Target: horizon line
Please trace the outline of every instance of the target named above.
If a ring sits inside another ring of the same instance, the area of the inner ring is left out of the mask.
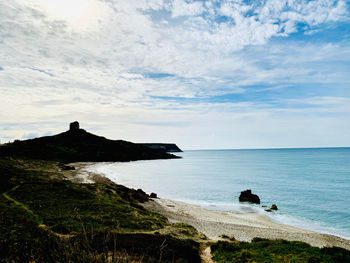
[[[262,148],[231,148],[213,149],[208,149],[210,148],[202,149],[186,149],[182,151],[220,151],[239,150],[282,150],[309,149],[345,149],[350,148],[350,146],[328,146],[330,147],[324,146],[326,147],[280,147]]]

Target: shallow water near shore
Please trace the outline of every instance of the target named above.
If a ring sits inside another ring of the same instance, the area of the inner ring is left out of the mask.
[[[187,151],[177,154],[183,157],[182,159],[142,161],[124,163],[98,164],[89,168],[92,171],[101,173],[117,183],[136,188],[141,188],[148,193],[155,192],[161,197],[199,205],[208,209],[222,210],[234,212],[246,212],[266,214],[275,222],[291,225],[324,233],[333,234],[350,240],[350,148],[322,148],[320,149],[274,149],[252,150],[213,150]],[[271,213],[265,212],[261,206],[238,203],[238,197],[241,190],[250,189],[260,196],[261,204],[269,206],[274,203],[278,205],[279,211]]]

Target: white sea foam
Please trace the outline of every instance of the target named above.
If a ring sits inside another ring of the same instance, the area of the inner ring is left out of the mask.
[[[182,199],[176,199],[176,201],[179,201],[200,206],[206,209],[215,210],[225,211],[233,213],[251,213],[262,214],[267,216],[274,222],[287,225],[294,226],[300,228],[317,232],[327,234],[338,236],[342,238],[350,240],[350,234],[345,233],[338,229],[327,226],[324,223],[315,221],[309,220],[305,218],[299,218],[291,215],[283,214],[277,211],[269,212],[265,211],[265,208],[257,205],[240,203],[210,202],[198,201],[194,200]]]
[[[328,226],[321,222],[313,221],[310,220],[305,218],[300,218],[290,215],[276,213],[268,214],[268,216],[275,222],[279,223],[293,226],[305,229],[310,230],[321,233],[333,235],[337,236],[350,240],[350,234],[344,232],[338,229]]]

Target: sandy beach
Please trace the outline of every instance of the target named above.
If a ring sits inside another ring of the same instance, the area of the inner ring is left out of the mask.
[[[75,168],[75,170],[69,170],[63,171],[65,178],[75,183],[107,183],[112,182],[111,180],[104,176],[100,174],[96,173],[94,173],[88,170],[89,167],[101,163],[93,162],[77,162],[73,163],[69,163],[68,166],[71,166]]]
[[[210,239],[215,240],[221,240],[221,235],[234,236],[236,240],[245,241],[250,241],[255,237],[271,239],[282,239],[292,241],[302,241],[314,246],[320,247],[329,246],[338,246],[346,249],[350,249],[350,241],[333,235],[324,234],[291,226],[273,222],[268,216],[255,213],[231,212],[211,210],[205,209],[200,206],[172,200],[157,198],[143,204],[144,208],[163,215],[171,222],[176,223],[180,222],[190,224]],[[73,163],[69,164],[76,167],[75,172],[69,172],[67,178],[75,182],[86,183],[102,182],[107,183],[112,181],[100,174],[93,173],[88,171],[88,167],[97,163]]]
[[[323,247],[324,246],[335,246],[350,249],[350,240],[346,240],[336,236],[324,234],[272,222],[270,218],[264,215],[253,213],[242,213],[238,212],[234,213],[230,212],[210,210],[202,208],[199,206],[171,200],[163,199],[153,199],[143,205],[147,209],[161,214],[165,216],[172,222],[183,222],[191,225],[211,239],[216,240],[220,239],[220,235],[224,234],[230,236],[234,236],[237,240],[244,241],[249,241],[255,237],[271,239],[283,239],[291,241],[302,241],[308,243],[313,246]]]

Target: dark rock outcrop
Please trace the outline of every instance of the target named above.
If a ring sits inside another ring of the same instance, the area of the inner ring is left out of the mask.
[[[272,204],[270,208],[272,210],[278,210],[277,205],[276,204]]]
[[[141,189],[137,189],[135,195],[134,193],[134,198],[140,202],[142,203],[147,201],[149,200],[149,196]]]
[[[150,198],[157,198],[157,194],[152,192],[150,195]]]
[[[258,195],[252,194],[251,190],[249,188],[248,190],[242,191],[239,197],[239,201],[242,202],[249,202],[257,204],[260,204],[260,197],[259,199]]]

